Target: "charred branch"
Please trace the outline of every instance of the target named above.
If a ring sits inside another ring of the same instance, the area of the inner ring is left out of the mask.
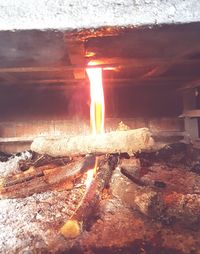
[[[63,236],[67,238],[74,238],[78,236],[81,232],[87,225],[89,222],[94,216],[98,209],[98,205],[101,199],[102,194],[104,189],[108,187],[112,174],[113,171],[117,164],[118,159],[117,156],[109,156],[108,158],[104,157],[103,159],[98,158],[99,163],[98,168],[98,172],[95,178],[92,182],[88,190],[86,190],[86,193],[80,204],[78,208],[75,212],[70,218],[63,226],[60,231]]]

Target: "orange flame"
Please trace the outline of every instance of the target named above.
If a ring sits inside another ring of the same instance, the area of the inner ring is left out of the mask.
[[[104,117],[105,113],[104,94],[103,90],[102,73],[102,68],[94,67],[90,68],[86,69],[90,82],[90,95],[91,99],[90,110],[90,117],[92,132],[94,134],[99,134],[104,133]]]
[[[91,99],[90,110],[90,119],[92,131],[93,135],[105,133],[104,132],[104,124],[105,110],[104,95],[102,77],[102,68],[96,67],[90,67],[86,69],[90,82],[90,95]],[[96,157],[95,167],[87,172],[86,185],[86,189],[90,189],[89,188],[92,182],[93,178],[96,173],[96,172],[98,161]]]

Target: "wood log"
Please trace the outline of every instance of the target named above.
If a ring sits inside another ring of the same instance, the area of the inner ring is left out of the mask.
[[[57,137],[39,137],[35,139],[31,145],[31,150],[41,154],[47,154],[54,157],[63,156],[75,156],[82,155],[90,153],[98,154],[115,153],[119,153],[126,152],[130,154],[142,150],[150,150],[153,148],[154,142],[151,136],[149,129],[145,128],[132,130],[124,131],[115,131],[103,134],[97,135],[73,136]]]
[[[56,167],[51,165],[46,165],[41,167],[33,168],[33,167],[26,171],[15,175],[3,178],[0,178],[0,198],[20,198],[28,196],[32,194],[54,189],[59,189],[60,186],[66,189],[71,189],[73,186],[73,182],[78,178],[82,176],[85,171],[94,167],[95,163],[95,156],[90,155],[83,158],[79,158],[75,161],[73,161],[64,166]]]
[[[107,188],[111,178],[112,174],[113,171],[117,164],[118,160],[119,159],[115,156],[110,156],[101,160],[102,159],[97,158],[99,159],[98,172],[96,176],[93,180],[90,186],[82,200],[77,209],[74,213],[66,222],[62,227],[60,230],[61,234],[66,238],[74,238],[78,237],[85,228],[90,224],[89,220],[92,220],[98,208],[98,204],[101,198],[104,189]]]

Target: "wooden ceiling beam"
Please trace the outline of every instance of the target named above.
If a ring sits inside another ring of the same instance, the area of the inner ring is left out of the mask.
[[[196,80],[191,82],[185,85],[180,87],[179,90],[183,90],[192,89],[200,87],[200,79],[198,79]]]
[[[157,58],[153,59],[144,59],[122,58],[106,58],[102,59],[101,58],[97,59],[92,59],[97,62],[95,66],[102,67],[102,68],[111,67],[131,68],[136,67],[140,68],[145,67],[156,65],[161,65],[165,64],[169,62],[169,59],[161,59]],[[80,69],[84,69],[88,67],[87,65],[83,64],[81,65],[80,65],[58,66],[46,66],[34,67],[36,66],[28,67],[8,67],[0,68],[0,73],[23,73],[44,72],[65,72],[69,70]],[[186,60],[182,59],[182,60],[176,62],[176,64],[200,64],[200,60]]]
[[[12,82],[6,81],[0,82],[0,86],[3,85],[14,85],[18,84],[25,85],[33,84],[37,85],[48,84],[46,85],[56,84],[60,84],[62,83],[67,85],[72,84],[86,84],[89,82],[85,79],[45,79],[41,80],[23,80]],[[131,83],[142,82],[146,83],[153,82],[169,82],[167,83],[176,82],[185,82],[188,80],[187,79],[180,77],[181,78],[173,77],[156,77],[154,78],[150,78],[145,80],[138,78],[106,78],[103,80],[105,84],[106,83]]]
[[[0,73],[0,78],[2,78],[6,81],[14,83],[12,82],[15,82],[16,84],[17,80],[12,74],[6,73]]]
[[[72,65],[79,65],[86,66],[87,62],[86,64],[85,51],[84,42],[79,40],[75,40],[66,36],[64,36],[64,41],[67,47],[67,49],[68,55]],[[85,68],[81,69],[76,69],[76,67],[73,71],[74,78],[77,79],[85,79]]]

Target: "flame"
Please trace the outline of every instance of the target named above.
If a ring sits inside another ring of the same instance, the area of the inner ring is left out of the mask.
[[[96,174],[98,162],[98,158],[96,158],[95,163],[95,164],[94,168],[87,171],[86,175],[86,179],[85,183],[86,187],[86,190],[88,190],[92,182],[93,178]]]
[[[103,90],[102,73],[102,68],[96,67],[91,67],[93,68],[88,68],[86,69],[90,82],[90,95],[91,99],[90,110],[90,119],[92,131],[93,134],[99,134],[104,133],[104,119],[105,113],[104,94]]]
[[[94,169],[91,169],[87,171],[86,175],[86,179],[85,183],[86,187],[86,190],[88,190],[92,182],[94,175]]]
[[[90,96],[91,100],[90,107],[90,119],[92,131],[93,135],[105,133],[104,132],[104,126],[105,108],[104,95],[102,77],[102,68],[96,67],[88,67],[86,70],[87,73],[90,81]],[[97,169],[98,160],[96,157],[95,166],[93,169],[88,170],[86,178],[86,190],[88,190],[91,184]],[[93,65],[93,63],[89,63],[88,65]]]

